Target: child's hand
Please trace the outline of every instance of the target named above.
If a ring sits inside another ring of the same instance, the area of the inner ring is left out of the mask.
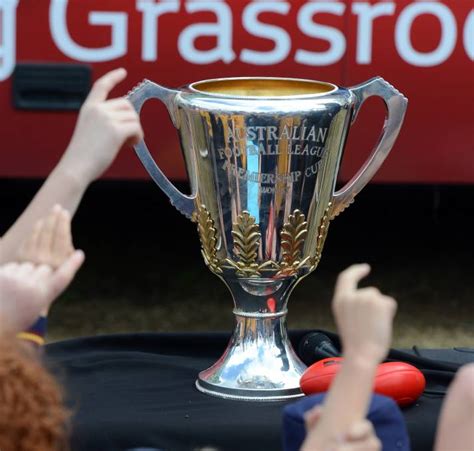
[[[375,434],[372,423],[366,419],[353,424],[348,433],[344,436],[340,445],[334,449],[338,451],[379,451],[382,449],[381,442]]]
[[[0,329],[9,333],[16,333],[27,329],[37,318],[42,311],[47,310],[55,299],[63,292],[73,279],[84,260],[84,255],[82,251],[76,251],[55,270],[45,264],[37,266],[31,263],[10,263],[0,267]]]
[[[392,324],[396,309],[396,303],[394,299],[380,293],[378,289],[372,287],[359,289],[357,285],[360,280],[369,274],[370,266],[365,264],[351,266],[340,274],[337,281],[332,306],[336,322],[341,338],[345,357],[354,357],[376,365],[385,358],[388,352],[392,335]]]
[[[71,216],[68,211],[56,204],[45,219],[39,220],[36,224],[31,235],[21,247],[19,253],[19,261],[28,262],[39,265],[44,264],[49,266],[53,269],[57,268],[68,258],[73,254],[74,250],[71,232]]]
[[[72,242],[71,225],[71,217],[68,211],[64,209],[59,205],[55,205],[47,217],[38,221],[35,226],[32,233],[20,249],[19,255],[20,255],[19,261],[36,265],[45,265],[54,270],[60,267],[74,252],[74,247]],[[42,316],[47,316],[49,306],[40,312]]]
[[[70,173],[76,174],[82,182],[89,183],[102,175],[112,163],[123,144],[134,144],[143,139],[143,133],[138,115],[129,101],[124,98],[119,98],[107,100],[107,96],[114,87],[126,77],[126,69],[117,69],[106,74],[95,82],[86,100],[81,109],[72,139],[61,162],[62,167]]]
[[[323,413],[323,407],[319,405],[306,412],[305,417],[305,421],[307,433],[306,438],[301,449],[303,451],[320,451],[324,450],[341,451],[381,451],[381,443],[375,434],[372,423],[365,419],[354,423],[346,434],[339,437],[326,438],[326,440],[322,440],[322,434],[317,434],[316,425]]]

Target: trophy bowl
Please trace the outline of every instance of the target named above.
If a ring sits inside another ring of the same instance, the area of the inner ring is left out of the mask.
[[[204,393],[230,399],[261,401],[281,400],[301,396],[299,380],[306,367],[296,355],[288,339],[286,325],[288,299],[296,284],[316,268],[320,260],[330,221],[350,204],[356,195],[372,178],[390,151],[401,128],[408,100],[379,76],[353,88],[342,88],[330,83],[303,79],[252,77],[215,79],[196,82],[176,90],[145,80],[127,95],[138,113],[147,99],[158,98],[166,105],[174,125],[178,130],[191,187],[191,195],[184,195],[169,181],[156,164],[143,141],[135,146],[136,153],[152,178],[179,211],[196,223],[205,264],[228,286],[233,298],[236,325],[227,349],[216,363],[199,374],[195,386]],[[386,120],[379,140],[363,166],[342,189],[335,191],[336,180],[349,128],[364,100],[373,95],[382,97],[386,106]]]

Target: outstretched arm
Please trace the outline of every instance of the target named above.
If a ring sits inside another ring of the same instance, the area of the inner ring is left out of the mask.
[[[91,182],[100,176],[112,163],[123,144],[132,144],[141,139],[143,135],[138,116],[129,101],[123,98],[107,100],[110,91],[126,77],[125,69],[118,69],[106,74],[95,83],[80,112],[74,133],[66,151],[58,164],[24,212],[7,232],[0,242],[0,264],[17,260],[19,245],[31,234],[34,224],[41,218],[56,204],[60,204],[73,216],[85,191]]]
[[[373,380],[377,366],[386,356],[390,345],[392,332],[392,323],[396,308],[396,302],[391,298],[381,294],[375,287],[357,289],[357,283],[371,271],[369,265],[354,265],[342,272],[337,281],[332,307],[342,342],[344,358],[341,369],[336,376],[325,399],[321,417],[308,431],[302,450],[319,450],[334,446],[346,437],[352,427],[365,418],[373,386]]]

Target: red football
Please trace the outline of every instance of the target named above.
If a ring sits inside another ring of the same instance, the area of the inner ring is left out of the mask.
[[[383,395],[388,396],[395,400],[400,406],[406,406],[416,401],[421,395],[425,387],[426,382],[423,374],[415,367],[409,364],[401,362],[390,362],[379,365],[375,377],[374,392]],[[328,390],[332,381],[339,370],[343,359],[338,357],[324,359],[315,363],[307,369],[300,379],[300,386],[305,395],[323,392]]]
[[[409,364],[402,362],[390,362],[379,365],[376,374],[374,391],[379,394],[391,397],[401,406],[405,406],[414,403],[421,395],[425,388],[426,382],[423,373],[415,367]]]
[[[304,394],[308,395],[327,391],[334,377],[340,369],[343,359],[339,357],[333,357],[321,360],[308,367],[306,371],[303,374],[300,380],[300,387]]]

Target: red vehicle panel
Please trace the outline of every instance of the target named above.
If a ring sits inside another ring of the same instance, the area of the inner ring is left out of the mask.
[[[0,96],[3,149],[0,155],[0,177],[44,177],[52,168],[66,146],[72,132],[77,112],[18,109],[12,106],[12,74],[15,64],[25,62],[63,62],[91,64],[94,79],[113,67],[124,66],[129,72],[127,79],[113,94],[121,95],[145,77],[171,87],[206,78],[253,75],[300,77],[327,81],[346,86],[353,85],[380,74],[409,98],[409,108],[404,126],[392,153],[374,180],[381,182],[418,183],[474,183],[474,137],[472,126],[474,115],[474,13],[471,0],[442,1],[291,1],[117,0],[0,0]],[[162,106],[146,105],[143,118],[147,141],[167,175],[174,179],[186,179],[177,137]],[[375,101],[368,101],[352,129],[340,178],[347,179],[356,171],[373,146],[383,123],[383,107]],[[148,178],[131,150],[122,152],[106,176],[117,178]]]

